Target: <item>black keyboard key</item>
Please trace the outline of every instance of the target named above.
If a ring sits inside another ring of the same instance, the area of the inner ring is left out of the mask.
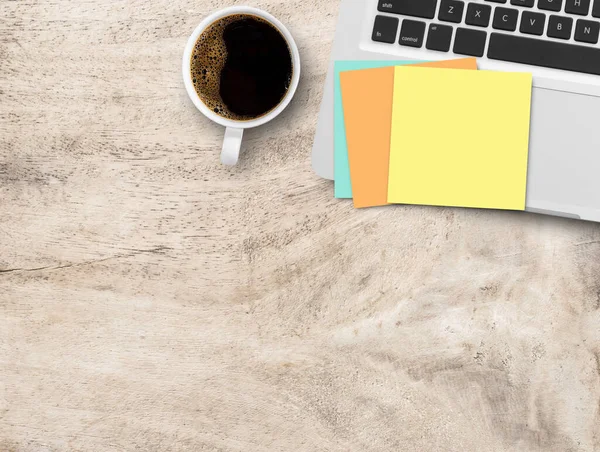
[[[553,11],[557,12],[561,10],[562,4],[562,0],[538,0],[538,8],[544,10]]]
[[[457,0],[441,0],[440,10],[438,16],[439,20],[448,22],[459,23],[463,20],[462,19],[464,8],[464,2]]]
[[[452,37],[453,29],[451,26],[436,24],[430,24],[426,46],[427,49],[445,52],[449,51]]]
[[[488,27],[491,15],[491,6],[483,4],[473,3],[469,3],[467,10],[466,19],[466,24],[475,26]]]
[[[515,31],[517,26],[518,16],[518,10],[505,8],[501,7],[497,7],[494,14],[493,24],[493,28],[501,30],[510,31]]]
[[[533,7],[534,5],[534,1],[536,0],[511,0],[511,5],[527,7]]]
[[[519,63],[591,74],[600,75],[600,49],[594,47],[571,44],[498,33],[491,33],[487,56],[491,59]]]
[[[454,53],[478,57],[482,57],[484,53],[487,36],[487,32],[472,29],[458,28],[456,34],[453,50]]]
[[[575,34],[574,38],[576,41],[594,44],[598,43],[598,41],[600,30],[600,23],[581,19],[577,21]]]
[[[566,0],[565,8],[565,12],[571,14],[583,15],[587,15],[589,11],[590,0]]]
[[[401,30],[400,35],[399,43],[405,46],[421,48],[423,44],[425,30],[426,24],[423,22],[404,19]]]
[[[569,40],[570,39],[572,28],[573,23],[573,19],[568,17],[550,15],[549,22],[547,34],[550,37]]]
[[[544,14],[527,11],[524,11],[522,15],[520,28],[520,32],[525,34],[529,34],[541,36],[544,32],[545,22],[545,16]]]
[[[399,18],[378,15],[376,16],[374,28],[372,36],[372,40],[375,41],[387,43],[394,43],[396,38],[397,31],[399,22]]]
[[[592,10],[592,16],[598,18],[600,18],[600,0],[594,0],[594,2]]]
[[[437,0],[379,0],[378,10],[382,12],[386,12],[415,17],[434,19],[437,4]]]

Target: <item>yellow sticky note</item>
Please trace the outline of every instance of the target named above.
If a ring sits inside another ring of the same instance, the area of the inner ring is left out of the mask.
[[[482,71],[465,71],[407,66],[395,67],[388,189],[388,202],[393,203],[517,210],[525,210],[532,78],[531,74]]]
[[[394,85],[394,66],[376,68],[341,72],[340,77],[343,105],[343,113],[346,132],[347,148],[351,179],[354,207],[359,208],[387,205],[392,104]],[[477,58],[459,59],[415,64],[416,66],[452,69],[477,69]]]

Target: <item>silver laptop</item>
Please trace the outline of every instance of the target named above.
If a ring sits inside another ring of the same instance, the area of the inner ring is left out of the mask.
[[[490,70],[531,72],[534,77],[530,139],[530,149],[526,206],[528,211],[600,222],[600,0],[341,0],[335,40],[313,147],[312,159],[314,171],[323,178],[333,179],[333,66],[335,60],[425,60],[429,61],[477,56],[479,69]]]

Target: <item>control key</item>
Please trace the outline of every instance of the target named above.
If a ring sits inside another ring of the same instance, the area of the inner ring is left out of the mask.
[[[422,47],[426,24],[424,22],[405,19],[402,26],[400,36],[399,42],[401,45],[420,48]]]

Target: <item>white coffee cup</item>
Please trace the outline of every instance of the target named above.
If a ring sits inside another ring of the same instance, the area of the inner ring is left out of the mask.
[[[298,86],[300,75],[300,58],[297,46],[291,34],[285,26],[273,16],[262,10],[250,7],[240,6],[234,6],[215,12],[204,19],[193,32],[188,41],[184,51],[182,72],[185,85],[188,94],[196,107],[208,118],[226,128],[221,157],[221,163],[228,165],[235,165],[238,161],[244,129],[254,128],[265,124],[277,117],[287,106],[293,97]],[[217,114],[204,104],[195,90],[191,72],[191,60],[193,51],[199,37],[210,25],[224,17],[236,14],[247,14],[257,16],[267,21],[279,30],[286,40],[292,55],[293,69],[292,80],[285,96],[277,107],[266,114],[255,119],[247,121],[237,121],[225,118]]]

